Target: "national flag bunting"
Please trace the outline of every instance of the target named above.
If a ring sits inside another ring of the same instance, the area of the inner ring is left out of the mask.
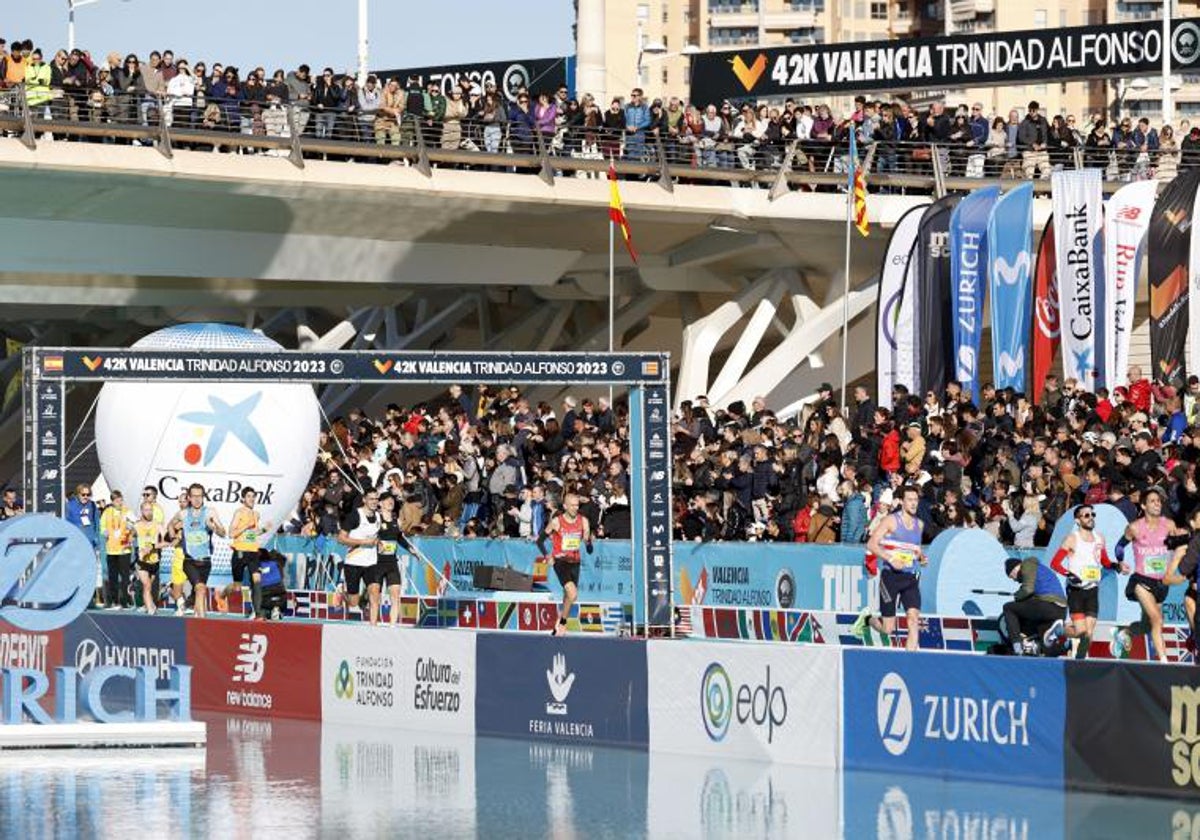
[[[865,179],[858,158],[858,150],[856,137],[857,127],[852,124],[850,128],[849,167],[850,178],[849,185],[853,199],[853,213],[855,226],[863,237],[869,236],[869,224],[867,218],[866,195]]]
[[[637,254],[632,242],[631,229],[624,210],[618,187],[615,164],[611,160],[608,172],[608,177],[610,188],[610,200],[609,215],[611,222],[619,226],[627,249],[633,261],[637,263]]]

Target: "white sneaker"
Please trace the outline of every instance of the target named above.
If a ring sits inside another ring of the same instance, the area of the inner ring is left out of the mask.
[[[1045,632],[1043,636],[1043,645],[1047,648],[1056,647],[1065,635],[1065,624],[1063,620],[1059,619],[1052,624]]]
[[[185,603],[181,600],[176,602],[175,609],[175,614],[181,617],[185,615]]]

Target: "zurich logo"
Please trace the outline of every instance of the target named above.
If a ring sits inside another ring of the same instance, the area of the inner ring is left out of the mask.
[[[894,672],[888,672],[880,682],[877,697],[877,721],[879,733],[884,747],[891,755],[898,756],[905,753],[911,739],[913,724],[913,713],[910,695],[906,684],[902,677]]]
[[[73,525],[47,514],[33,514],[5,521],[0,527],[0,618],[17,627],[34,632],[45,632],[68,625],[85,610],[93,596],[96,571],[96,556],[87,538]]]
[[[203,454],[203,464],[208,465],[215,459],[226,439],[231,434],[263,463],[270,463],[264,441],[250,420],[250,415],[261,400],[262,392],[258,391],[235,405],[230,405],[215,395],[207,396],[212,411],[184,412],[178,419],[213,428],[206,450]],[[201,454],[197,445],[192,443],[184,458],[192,464],[199,460]]]

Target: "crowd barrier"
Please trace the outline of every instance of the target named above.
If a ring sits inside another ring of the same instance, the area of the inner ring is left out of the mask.
[[[439,631],[421,632],[331,624],[182,619],[89,613],[62,630],[36,634],[5,627],[0,633],[0,666],[50,668],[65,664],[87,669],[107,664],[192,665],[194,708],[273,722],[291,718],[359,726],[372,732],[392,727],[456,737],[483,734],[520,738],[536,744],[610,744],[650,751],[654,756],[693,755],[698,763],[751,761],[922,777],[1026,783],[1038,788],[1133,792],[1159,796],[1196,796],[1200,789],[1200,672],[1192,668],[1116,663],[982,657],[812,646],[763,646]]]

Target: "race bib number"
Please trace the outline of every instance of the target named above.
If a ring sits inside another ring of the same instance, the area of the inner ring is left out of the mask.
[[[209,541],[208,536],[204,531],[193,531],[187,533],[186,540],[188,547],[193,548],[201,548],[207,546]]]
[[[1144,563],[1145,570],[1155,575],[1164,575],[1166,571],[1168,563],[1168,558],[1163,555],[1153,555],[1145,558]]]
[[[379,543],[378,550],[380,554],[389,555],[395,555],[398,551],[398,543],[394,541],[380,541]]]
[[[562,542],[562,547],[564,551],[578,551],[582,542],[581,536],[572,534],[574,535],[564,535]]]
[[[1089,566],[1082,569],[1081,579],[1086,582],[1096,582],[1100,580],[1101,576],[1101,568],[1094,566]]]
[[[258,532],[253,529],[248,529],[242,533],[240,540],[249,543],[256,544],[259,536]]]

